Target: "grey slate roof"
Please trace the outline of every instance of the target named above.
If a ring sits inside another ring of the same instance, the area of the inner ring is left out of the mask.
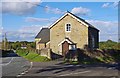
[[[35,38],[41,38],[41,39],[39,43],[46,43],[50,41],[50,29],[48,28],[42,28]]]

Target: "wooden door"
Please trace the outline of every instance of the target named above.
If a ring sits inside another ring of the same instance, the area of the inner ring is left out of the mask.
[[[65,56],[66,52],[70,51],[69,50],[69,45],[67,41],[66,40],[63,44],[62,42],[62,55]]]

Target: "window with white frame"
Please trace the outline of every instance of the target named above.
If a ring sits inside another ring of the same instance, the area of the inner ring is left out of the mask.
[[[70,32],[71,30],[71,24],[66,24],[66,32]]]
[[[69,46],[69,50],[76,50],[76,45],[74,44],[70,44]]]

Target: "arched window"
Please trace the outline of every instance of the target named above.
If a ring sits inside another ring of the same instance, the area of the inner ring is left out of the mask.
[[[71,24],[66,24],[65,29],[66,32],[70,32],[71,30]]]

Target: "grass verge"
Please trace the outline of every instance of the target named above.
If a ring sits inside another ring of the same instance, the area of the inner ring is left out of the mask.
[[[46,62],[51,60],[49,59],[48,58],[44,56],[40,56],[40,55],[34,52],[27,50],[23,49],[25,50],[17,50],[16,53],[20,56],[32,62]]]

